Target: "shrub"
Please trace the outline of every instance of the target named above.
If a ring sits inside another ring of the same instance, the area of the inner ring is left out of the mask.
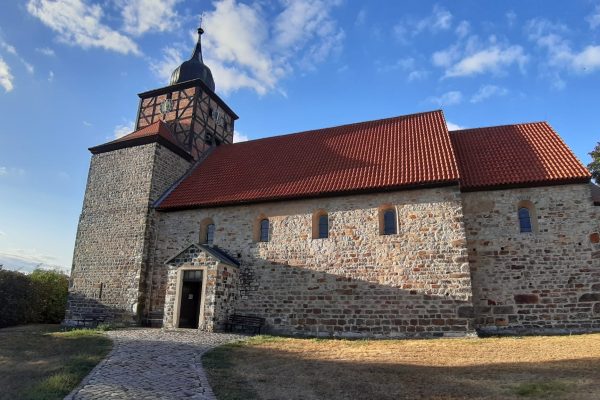
[[[14,271],[8,271],[0,268],[0,328],[15,325],[30,323],[58,323],[63,319],[66,305],[68,290],[68,277],[64,274],[56,271],[36,270],[29,275]]]

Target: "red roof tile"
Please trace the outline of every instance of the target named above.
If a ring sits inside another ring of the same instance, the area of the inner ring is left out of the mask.
[[[450,133],[459,166],[461,190],[467,191],[516,186],[528,186],[589,181],[591,175],[549,125],[544,122],[531,123],[454,131]]]
[[[429,185],[453,184],[458,182],[458,169],[442,111],[424,113],[322,129],[221,146],[217,148],[202,162],[158,205],[158,209],[172,209],[245,203],[293,198],[315,197],[342,193],[375,191]]]
[[[137,145],[150,143],[155,140],[168,147],[186,158],[191,158],[191,156],[179,145],[177,140],[167,124],[160,120],[145,127],[110,142],[88,149],[94,154]]]

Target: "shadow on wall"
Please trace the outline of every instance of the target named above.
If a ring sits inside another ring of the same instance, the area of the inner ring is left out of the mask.
[[[67,308],[63,323],[68,325],[76,321],[89,320],[104,322],[118,322],[129,326],[134,325],[140,325],[143,321],[130,311],[111,306],[103,303],[99,300],[94,298],[88,297],[82,294],[73,293],[69,293],[67,303]]]
[[[328,337],[431,337],[464,335],[472,332],[473,308],[471,302],[470,273],[456,270],[446,270],[441,266],[435,266],[435,254],[421,254],[421,263],[412,267],[403,267],[400,259],[397,264],[382,269],[375,266],[353,266],[338,268],[338,273],[327,272],[331,267],[325,264],[310,266],[315,269],[303,268],[287,264],[273,263],[263,260],[255,262],[254,266],[240,266],[239,296],[236,307],[236,313],[265,317],[267,331],[276,334]],[[359,254],[341,254],[358,262]]]

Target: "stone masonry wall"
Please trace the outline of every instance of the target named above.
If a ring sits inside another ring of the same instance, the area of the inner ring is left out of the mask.
[[[140,292],[143,281],[150,234],[148,225],[150,205],[169,185],[173,183],[175,176],[184,172],[181,158],[162,146],[155,143],[146,145],[121,149],[92,156],[83,207],[79,223],[72,269],[66,320],[92,314],[105,315],[111,318],[133,323],[137,318],[141,299]],[[161,167],[169,172],[158,172],[152,167],[164,163],[175,163],[172,167]],[[171,160],[175,156],[179,160]]]
[[[586,331],[600,328],[600,208],[592,205],[590,187],[586,184],[463,193],[465,224],[471,268],[476,325],[479,330],[486,333],[521,333]],[[534,204],[534,233],[520,233],[517,211],[519,203]]]
[[[159,309],[165,307],[167,320],[172,298],[168,298],[165,306],[168,277],[165,260],[199,240],[200,222],[209,216],[216,225],[214,244],[240,261],[239,294],[236,305],[236,312],[265,317],[269,331],[290,334],[326,336],[441,336],[445,334],[464,334],[472,331],[468,311],[471,307],[471,289],[460,194],[457,187],[438,188],[238,206],[160,213],[159,228],[152,274],[152,308]],[[383,206],[395,207],[398,217],[398,235],[379,235],[379,212]],[[312,239],[313,213],[323,209],[329,213],[329,239]],[[270,218],[271,240],[267,242],[255,242],[254,232],[261,217]]]

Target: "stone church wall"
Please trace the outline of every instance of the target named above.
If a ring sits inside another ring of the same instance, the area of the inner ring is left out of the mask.
[[[92,155],[85,197],[76,239],[66,320],[92,314],[105,315],[111,318],[134,322],[139,311],[144,274],[151,231],[148,224],[150,206],[188,167],[188,163],[161,145],[154,143]]]
[[[476,327],[484,333],[518,333],[587,331],[600,328],[600,208],[592,205],[590,188],[588,184],[571,185],[463,193],[465,223],[471,267]],[[533,233],[520,233],[517,211],[519,204],[533,204]]]
[[[437,336],[470,333],[471,286],[460,195],[457,187],[438,188],[248,205],[161,213],[152,274],[152,308],[156,310],[164,308],[168,279],[166,260],[199,240],[200,223],[206,218],[212,218],[216,226],[214,244],[239,260],[240,264],[236,312],[265,317],[270,332],[301,335],[362,337],[385,336]],[[394,207],[398,216],[398,235],[379,235],[379,215],[383,207]],[[328,239],[312,239],[313,214],[319,210],[328,212],[330,226]],[[257,243],[254,230],[262,217],[270,218],[271,241]],[[169,319],[172,309],[167,303],[165,319]]]

